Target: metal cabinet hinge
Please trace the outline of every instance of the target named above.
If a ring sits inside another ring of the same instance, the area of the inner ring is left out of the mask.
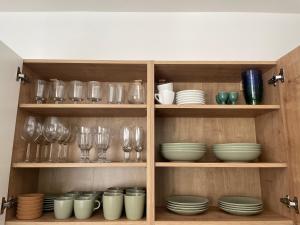
[[[5,199],[5,197],[2,197],[1,205],[1,209],[0,214],[1,216],[7,208],[11,208],[15,206],[17,202],[17,199],[12,197],[8,200]]]
[[[275,87],[280,80],[282,84],[283,82],[284,84],[285,79],[284,76],[284,72],[282,68],[281,67],[279,74],[274,74],[272,78],[268,80],[268,83],[274,85]]]
[[[292,200],[289,195],[284,196],[286,197],[280,198],[280,202],[284,204],[289,208],[294,208],[297,214],[299,214],[298,202],[298,198],[296,197],[295,196]]]
[[[18,67],[16,79],[16,81],[21,81],[21,83],[28,83],[29,81],[28,77],[23,73],[21,71],[20,67]]]

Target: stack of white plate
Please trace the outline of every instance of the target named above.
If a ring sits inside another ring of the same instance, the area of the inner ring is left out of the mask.
[[[176,93],[176,104],[205,104],[205,95],[204,91],[200,90],[184,90]]]
[[[47,194],[49,195],[45,195],[43,205],[43,211],[46,212],[50,212],[54,211],[54,199],[58,197],[58,195],[52,194],[54,195],[50,194]]]
[[[244,196],[224,196],[219,199],[218,205],[219,204],[220,209],[231,214],[238,215],[246,216],[247,215],[255,215],[261,213],[263,210],[263,204],[262,200],[256,198]]]
[[[202,158],[204,155],[206,151],[206,144],[202,143],[164,143],[160,145],[161,149],[161,153],[164,158],[170,161],[196,161]]]
[[[208,209],[208,205],[209,201],[207,198],[199,196],[170,196],[167,200],[167,209],[175,213],[182,215],[194,215],[199,214],[204,212]]]
[[[261,145],[256,143],[228,143],[226,144],[217,144],[213,145],[213,151],[216,157],[219,159],[223,161],[232,162],[245,162],[252,161],[256,159],[260,156],[261,152]]]

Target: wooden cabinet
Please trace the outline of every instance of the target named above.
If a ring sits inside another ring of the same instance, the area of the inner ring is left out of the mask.
[[[81,221],[73,218],[65,221],[54,220],[53,214],[46,214],[39,219],[32,221],[15,220],[15,209],[6,210],[6,225],[53,224],[140,224],[176,225],[183,224],[240,225],[244,224],[263,225],[289,225],[297,223],[299,218],[294,209],[285,207],[279,200],[286,195],[300,197],[300,171],[298,150],[300,147],[298,123],[300,116],[300,86],[297,79],[300,74],[300,47],[275,62],[182,62],[128,61],[24,60],[23,71],[30,81],[39,78],[47,79],[58,78],[67,81],[77,79],[85,81],[96,80],[103,82],[124,82],[126,86],[131,80],[138,79],[144,81],[147,93],[146,104],[137,105],[123,104],[118,105],[108,104],[73,104],[67,101],[63,104],[34,104],[32,94],[33,82],[21,84],[13,147],[0,152],[6,156],[12,153],[11,166],[5,171],[10,171],[9,185],[2,183],[8,191],[8,196],[16,196],[21,193],[36,192],[54,193],[75,190],[102,190],[111,186],[132,186],[141,185],[147,187],[147,215],[142,221],[129,221],[124,218],[117,221],[105,221],[102,215],[98,213],[88,220]],[[115,132],[112,145],[107,156],[114,162],[105,164],[93,163],[78,163],[79,151],[75,143],[71,147],[71,155],[72,163],[23,163],[25,144],[20,137],[20,130],[24,119],[27,115],[48,116],[58,116],[66,118],[72,122],[90,125],[101,124],[111,126]],[[210,146],[215,143],[230,142],[257,142],[263,144],[263,152],[258,161],[251,163],[226,163],[218,161],[210,150],[200,162],[189,163],[167,162],[159,155],[159,143],[173,141],[196,141],[205,142]],[[174,82],[175,90],[199,88],[207,92],[207,105],[159,105],[154,103],[154,88],[159,79],[166,79]],[[118,134],[119,128],[125,124],[138,124],[145,129],[147,137],[143,163],[123,163]],[[245,217],[229,215],[216,208],[218,197],[229,194],[248,195],[261,197],[265,204],[265,210],[261,215]],[[206,214],[194,216],[181,216],[170,213],[164,207],[166,197],[173,194],[195,194],[209,197],[211,206]],[[241,91],[240,78],[241,71],[251,67],[263,70],[264,88],[264,104],[254,106],[245,104]],[[240,91],[240,96],[238,105],[216,105],[214,98],[219,90]],[[268,81],[280,68],[284,68],[285,82],[275,86],[269,85]],[[7,64],[3,55],[1,59],[0,66],[4,68]],[[9,70],[9,76],[17,76]],[[3,108],[9,103],[2,102]],[[18,66],[15,62],[15,72]]]

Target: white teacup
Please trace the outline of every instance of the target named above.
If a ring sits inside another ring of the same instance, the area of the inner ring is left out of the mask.
[[[163,90],[165,91],[161,91],[157,94],[155,94],[155,99],[161,104],[173,104],[174,99],[175,95],[175,92],[167,90]]]
[[[164,83],[166,84],[157,85],[157,86],[159,93],[166,90],[171,91],[173,91],[173,83]]]

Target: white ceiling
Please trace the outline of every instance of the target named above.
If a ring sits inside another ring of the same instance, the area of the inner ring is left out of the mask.
[[[25,11],[29,12],[34,11],[88,11],[111,12],[259,12],[282,13],[300,13],[300,0],[0,0],[0,12]]]

